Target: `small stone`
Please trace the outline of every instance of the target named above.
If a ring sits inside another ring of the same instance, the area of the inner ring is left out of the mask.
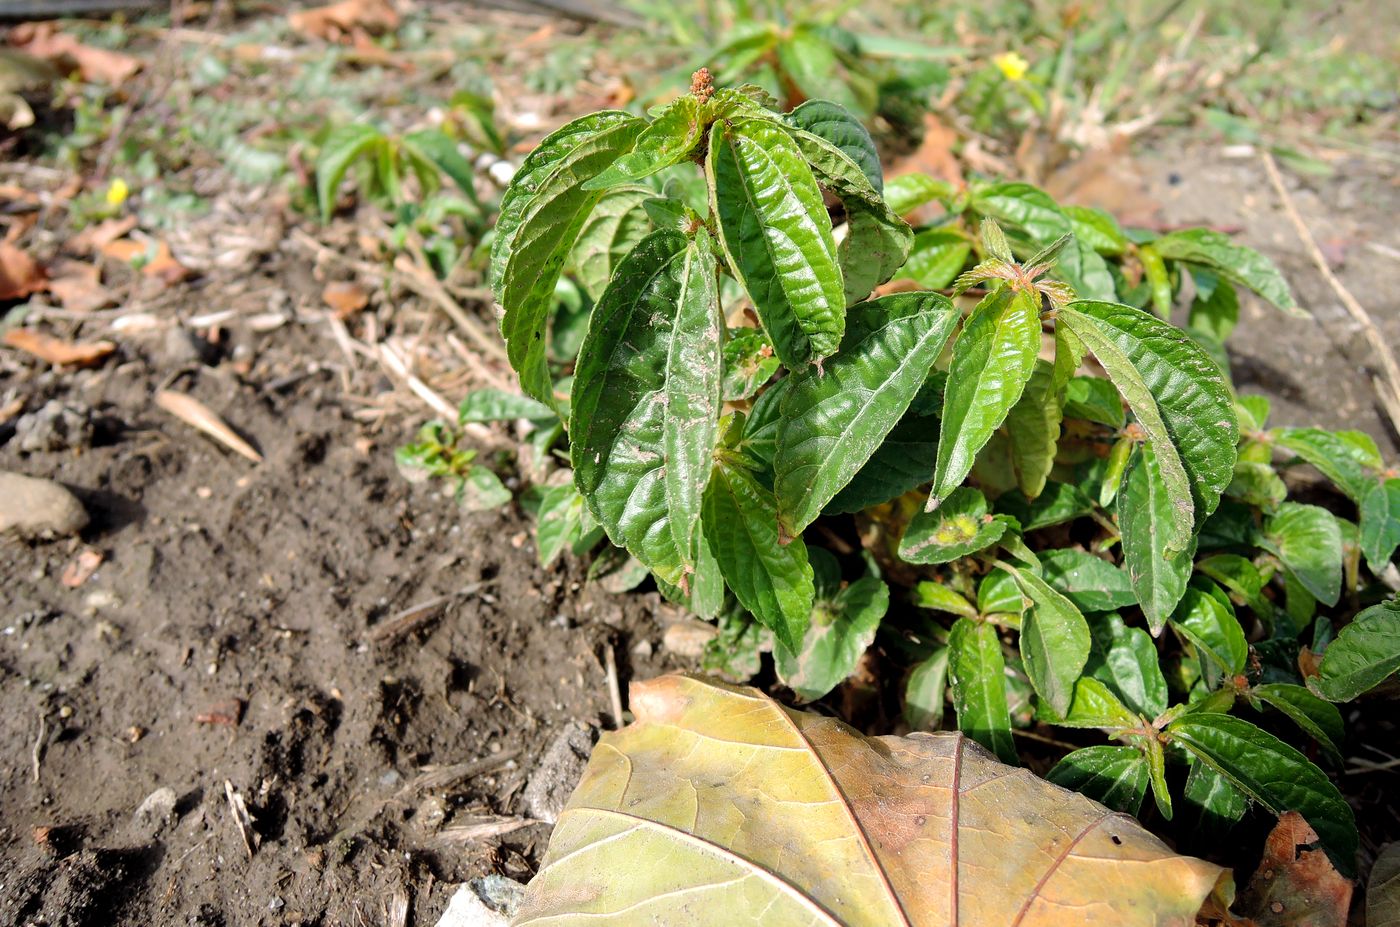
[[[18,449],[25,454],[63,451],[73,449],[84,449],[91,446],[93,435],[91,412],[88,407],[79,403],[67,404],[58,400],[51,400],[38,410],[21,416],[15,424],[15,439]]]
[[[527,783],[522,796],[522,804],[527,814],[536,819],[551,824],[555,822],[566,804],[586,765],[596,737],[596,730],[582,722],[574,721],[563,728],[547,748],[539,764]]]
[[[161,832],[174,818],[177,799],[175,791],[171,787],[166,786],[157,789],[147,796],[136,810],[132,818],[133,827],[142,838],[149,840]]]
[[[0,471],[0,534],[12,533],[23,538],[49,539],[77,534],[89,523],[89,517],[81,502],[66,488],[52,480],[30,477],[15,473]]]
[[[506,927],[509,921],[507,916],[491,909],[476,893],[470,884],[461,884],[452,896],[448,906],[437,923],[437,927]]]
[[[643,638],[636,643],[630,650],[633,655],[643,659],[648,659],[654,654],[654,647],[650,639]]]
[[[718,635],[718,630],[715,625],[696,619],[685,619],[667,627],[663,637],[663,646],[668,652],[684,658],[697,659],[702,656],[709,641]]]

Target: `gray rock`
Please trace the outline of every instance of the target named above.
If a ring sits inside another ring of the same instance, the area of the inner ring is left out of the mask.
[[[84,507],[72,493],[57,482],[0,470],[0,534],[12,533],[23,538],[53,538],[77,534],[89,523],[89,517]]]
[[[490,908],[476,893],[470,884],[461,884],[452,896],[448,906],[437,923],[437,927],[506,927],[509,921],[507,916]]]
[[[160,833],[166,826],[174,820],[177,797],[175,791],[168,786],[157,789],[144,799],[133,815],[132,826],[137,835],[148,840]]]
[[[572,721],[562,730],[551,743],[528,782],[522,796],[523,807],[532,818],[552,824],[556,821],[581,777],[596,738],[596,730],[580,721]]]
[[[25,414],[18,419],[15,426],[15,440],[19,450],[24,453],[43,453],[87,448],[91,446],[93,433],[90,408],[81,404],[67,404],[58,400],[50,400],[38,410]]]

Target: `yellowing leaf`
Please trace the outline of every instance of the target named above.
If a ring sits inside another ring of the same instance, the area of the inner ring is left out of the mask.
[[[1231,889],[1227,873],[1211,863],[1176,855],[1132,819],[996,761],[958,733],[866,738],[832,718],[788,710],[753,689],[730,687],[687,676],[669,676],[631,687],[635,724],[604,736],[554,833],[542,869],[532,882],[515,925],[669,925],[706,923],[784,925],[1019,925],[1191,925],[1206,899],[1223,907]]]

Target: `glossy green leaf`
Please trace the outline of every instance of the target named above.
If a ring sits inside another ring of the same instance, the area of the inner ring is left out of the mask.
[[[577,119],[548,136],[524,161],[503,198],[491,255],[491,287],[504,311],[501,326],[511,364],[520,375],[523,391],[546,404],[553,404],[553,384],[547,365],[546,331],[556,281],[578,235],[601,194],[581,187],[631,146],[645,123],[623,112],[606,111]]]
[[[1234,554],[1217,554],[1200,560],[1195,568],[1227,589],[1233,604],[1248,606],[1268,627],[1272,627],[1278,618],[1277,611],[1270,601],[1262,594],[1265,581],[1253,563],[1249,560]]]
[[[1074,790],[1114,810],[1136,816],[1139,812],[1149,784],[1148,764],[1142,753],[1133,747],[1102,745],[1076,750],[1067,755],[1046,774],[1048,781],[1065,788]]]
[[[1287,497],[1287,487],[1270,464],[1241,460],[1236,462],[1233,478],[1225,493],[1250,505],[1268,512],[1275,510]]]
[[[402,144],[427,160],[450,179],[473,202],[478,201],[475,186],[476,172],[472,164],[459,148],[457,142],[439,129],[428,129],[407,134],[402,139]]]
[[[678,585],[694,568],[702,498],[710,472],[720,406],[721,364],[719,349],[720,320],[714,256],[708,235],[701,229],[694,240],[669,229],[649,236],[624,261],[594,312],[576,369],[572,393],[571,452],[577,484],[610,537],[667,581]]]
[[[904,707],[904,718],[912,731],[935,731],[941,728],[944,715],[948,678],[950,648],[939,647],[930,657],[915,666],[911,672],[905,688]]]
[[[1170,619],[1174,628],[1214,664],[1216,677],[1212,688],[1218,685],[1221,672],[1231,675],[1243,672],[1248,658],[1248,645],[1243,631],[1228,602],[1198,588],[1191,587],[1186,589]]]
[[[1106,508],[1112,505],[1120,489],[1128,466],[1132,459],[1132,453],[1136,445],[1131,438],[1125,436],[1114,443],[1106,460],[1098,500],[1100,506]]]
[[[1236,243],[1223,233],[1208,229],[1190,229],[1170,233],[1155,240],[1151,246],[1164,258],[1201,266],[1231,283],[1248,288],[1288,314],[1305,318],[1311,316],[1297,305],[1286,281],[1272,261],[1253,249]]]
[[[1198,292],[1190,307],[1187,328],[1219,344],[1224,344],[1233,332],[1238,320],[1239,311],[1238,296],[1233,286],[1225,281],[1216,281],[1208,296],[1201,298],[1198,273]]]
[[[1074,698],[1074,685],[1084,669],[1091,649],[1091,634],[1084,617],[1071,602],[1030,570],[1008,569],[1016,583],[1033,604],[1022,617],[1019,639],[1021,654],[1027,674],[1037,694],[1061,717],[1066,715]]]
[[[1290,810],[1299,812],[1320,836],[1338,868],[1345,874],[1353,872],[1358,839],[1351,809],[1328,777],[1296,750],[1252,724],[1230,715],[1214,713],[1187,713],[1166,727],[1171,739],[1229,780],[1231,784],[1278,815]]]
[[[1063,549],[1039,552],[1043,576],[1048,583],[1083,611],[1109,611],[1138,604],[1127,573],[1109,561],[1082,550]]]
[[[1204,762],[1192,760],[1182,795],[1190,811],[1192,832],[1204,846],[1224,835],[1243,818],[1248,806],[1248,798],[1226,778]]]
[[[1364,610],[1342,629],[1324,652],[1319,675],[1308,680],[1309,688],[1333,703],[1349,701],[1378,685],[1400,669],[1400,599],[1393,599]]]
[[[954,624],[949,637],[949,682],[959,730],[991,751],[1006,763],[1016,765],[1019,761],[1013,740],[1004,679],[1005,663],[996,626],[961,617]]]
[[[1143,628],[1127,626],[1117,613],[1111,612],[1089,618],[1093,644],[1084,672],[1107,685],[1133,710],[1154,719],[1167,710],[1169,694],[1154,641]]]
[[[600,298],[618,264],[651,231],[651,221],[644,207],[645,203],[656,196],[655,192],[645,187],[619,186],[606,191],[582,226],[569,260],[581,286],[595,302]]]
[[[1117,388],[1108,380],[1101,377],[1075,376],[1067,383],[1064,416],[1102,424],[1114,429],[1121,429],[1126,423],[1126,414]]]
[[[774,651],[777,675],[801,700],[810,701],[826,695],[853,672],[861,656],[874,640],[877,628],[888,607],[889,591],[883,580],[867,575],[836,593],[830,598],[817,601],[800,649],[795,652],[779,642]]]
[[[775,488],[782,528],[794,536],[819,515],[824,507],[859,472],[907,410],[945,345],[959,316],[949,301],[936,293],[894,294],[852,308],[840,353],[820,371],[813,367],[794,375],[783,401],[774,462]]]
[[[999,427],[1022,394],[1032,374],[1040,347],[1041,331],[1038,300],[1003,286],[982,300],[973,311],[954,344],[942,415],[935,479],[929,505],[936,506],[960,485],[972,468],[977,454]]]
[[[1062,416],[1062,395],[1054,388],[1054,366],[1039,358],[1020,398],[1007,415],[1005,426],[1008,439],[1010,461],[1020,491],[1033,500],[1042,492],[1055,462]]]
[[[1342,576],[1342,544],[1340,530],[1334,515],[1319,506],[1288,502],[1280,505],[1277,512],[1265,521],[1260,546],[1273,553],[1320,602],[1330,606],[1336,604],[1340,596]]]
[[[685,95],[668,104],[640,134],[632,150],[618,158],[611,166],[584,184],[585,190],[601,190],[647,177],[684,160],[700,143],[704,129],[700,104],[695,96]]]
[[[723,348],[724,377],[722,391],[724,400],[728,402],[741,401],[752,397],[778,370],[780,362],[773,353],[771,344],[761,330],[752,328],[730,329]]]
[[[913,230],[883,204],[876,206],[859,199],[845,201],[847,212],[846,234],[838,246],[838,257],[843,276],[847,304],[852,304],[866,298],[875,288],[889,280],[905,262],[913,239]]]
[[[1229,390],[1212,360],[1179,329],[1130,307],[1108,303],[1078,301],[1058,315],[1100,361],[1147,433],[1172,513],[1164,549],[1179,553],[1188,550],[1193,526],[1199,526],[1216,507],[1221,493],[1232,480],[1239,432]]]
[[[1173,287],[1162,255],[1149,244],[1140,247],[1138,255],[1150,293],[1153,311],[1159,318],[1169,321],[1173,304]]]
[[[883,190],[884,183],[878,152],[870,133],[856,116],[840,104],[825,100],[809,100],[792,110],[788,115],[789,121],[798,128],[826,140],[853,161],[860,169],[877,193]]]
[[[937,200],[946,201],[956,195],[952,185],[947,182],[922,173],[909,173],[890,178],[885,182],[884,196],[891,209],[898,215],[905,215],[922,205]]]
[[[1277,446],[1292,452],[1317,469],[1355,502],[1360,504],[1366,496],[1373,481],[1367,473],[1368,468],[1379,469],[1380,463],[1350,442],[1341,433],[1312,428],[1278,428],[1271,432]]]
[[[848,108],[859,110],[864,109],[848,82],[838,79],[833,80],[832,75],[840,72],[840,64],[833,46],[813,30],[798,27],[784,40],[779,42],[776,48],[778,60],[786,77],[807,97],[827,97]]]
[[[919,607],[944,612],[976,619],[979,615],[977,608],[964,597],[947,586],[937,582],[925,580],[917,583],[912,591],[912,603]]]
[[[743,607],[790,649],[798,650],[806,633],[815,596],[813,573],[804,542],[798,537],[783,545],[779,540],[776,504],[770,491],[761,485],[748,470],[731,459],[722,459],[716,466],[704,496],[704,533],[727,584]]]
[[[1174,814],[1170,789],[1166,778],[1164,745],[1156,738],[1140,738],[1137,742],[1148,762],[1149,778],[1155,805],[1164,819],[1171,820]]]
[[[1080,241],[1088,245],[1101,255],[1117,256],[1123,254],[1127,249],[1129,241],[1114,216],[1101,209],[1077,206],[1063,206],[1062,211],[1070,220],[1075,237]]]
[[[1112,733],[1132,730],[1142,726],[1142,720],[1124,704],[1110,688],[1098,679],[1090,676],[1083,676],[1075,681],[1070,709],[1061,717],[1042,701],[1037,716],[1038,720],[1064,727],[1077,728],[1098,728]]]
[[[334,212],[337,192],[342,181],[351,164],[361,157],[371,153],[378,146],[386,144],[385,136],[375,127],[358,123],[352,123],[333,130],[321,147],[315,167],[317,197],[323,222],[328,222]]]
[[[1400,542],[1400,478],[1391,478],[1382,483],[1374,482],[1360,502],[1359,543],[1372,572],[1378,574],[1390,563]]]
[[[1005,569],[995,568],[986,575],[978,584],[977,606],[982,615],[1001,614],[1012,614],[1019,616],[1030,604],[1030,600],[1025,597],[1015,579]]]
[[[997,510],[1016,518],[1025,532],[1065,523],[1093,512],[1094,502],[1078,487],[1072,484],[1050,481],[1036,499],[1030,501],[1018,490],[1001,496],[997,501]]]
[[[1035,245],[1046,245],[1073,231],[1072,224],[1053,198],[1038,188],[1026,183],[1013,182],[993,184],[977,192],[972,199],[972,208],[983,215],[993,218],[1004,227],[1020,231]]]
[[[551,421],[557,419],[557,413],[549,407],[528,397],[492,388],[484,388],[471,391],[458,406],[458,422],[464,424],[526,419],[533,421]]]
[[[995,516],[988,514],[987,502],[981,492],[971,487],[960,487],[953,492],[935,512],[919,512],[914,515],[900,541],[899,557],[908,563],[923,564],[947,563],[991,546],[1001,539],[1013,522],[1006,516]]]
[[[1335,761],[1340,762],[1342,758],[1341,750],[1345,739],[1344,725],[1340,711],[1331,703],[1320,698],[1305,687],[1284,683],[1267,683],[1253,687],[1250,691],[1251,696],[1285,714],[1318,743]]]
[[[1158,635],[1185,591],[1192,567],[1190,540],[1184,553],[1171,550],[1177,510],[1163,479],[1153,447],[1142,445],[1128,468],[1116,500],[1124,560],[1131,584],[1154,636]]]
[[[572,483],[548,488],[542,497],[536,519],[536,540],[539,559],[542,566],[548,566],[579,537],[587,513],[585,501]]]
[[[896,273],[896,277],[910,279],[929,289],[942,289],[951,285],[963,270],[972,249],[972,243],[965,235],[950,229],[934,228],[918,232],[914,237],[908,258],[902,267]]]
[[[930,481],[934,473],[938,424],[936,416],[917,415],[911,409],[890,432],[867,462],[825,508],[825,514],[855,513],[892,500]]]
[[[713,207],[728,265],[743,283],[778,356],[789,369],[800,370],[810,362],[835,352],[844,331],[846,297],[831,225],[822,194],[799,149],[782,127],[752,118],[729,125],[717,121],[710,135],[707,168]]]

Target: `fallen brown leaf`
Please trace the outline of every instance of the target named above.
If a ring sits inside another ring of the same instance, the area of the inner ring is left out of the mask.
[[[892,177],[910,173],[921,172],[956,185],[962,185],[964,181],[962,170],[954,149],[959,139],[957,130],[944,124],[933,112],[924,116],[924,136],[918,147],[911,153],[896,160],[887,175]]]
[[[24,351],[53,365],[91,366],[100,362],[115,351],[116,345],[112,342],[104,340],[81,343],[67,341],[26,328],[16,328],[6,331],[3,340],[4,345]]]
[[[52,22],[22,24],[10,31],[9,40],[11,44],[38,58],[47,60],[60,67],[75,69],[85,81],[119,86],[141,69],[143,63],[140,59],[118,52],[84,45],[71,35],[60,32]]]
[[[1266,841],[1263,856],[1238,906],[1246,918],[1242,923],[1254,927],[1346,927],[1353,884],[1336,871],[1324,850],[1314,847],[1320,838],[1300,814],[1290,811],[1282,815]]]
[[[124,238],[109,242],[100,249],[104,256],[130,264],[139,259],[145,259],[139,270],[144,274],[158,279],[169,285],[180,282],[190,275],[190,271],[175,259],[166,241],[162,239],[150,242]]]
[[[322,293],[323,300],[333,311],[338,319],[343,320],[365,308],[368,303],[369,295],[364,288],[352,282],[334,281],[326,285]]]
[[[1369,874],[1366,897],[1366,922],[1369,927],[1398,927],[1400,923],[1400,842],[1392,842],[1381,850]]]
[[[105,246],[123,237],[137,226],[137,218],[133,215],[110,219],[88,226],[65,242],[65,250],[74,254],[87,255],[100,253]]]
[[[353,36],[356,29],[374,33],[382,33],[395,30],[399,23],[399,15],[390,0],[343,0],[341,2],[288,14],[288,21],[291,28],[304,35],[328,41],[342,41]]]
[[[162,390],[156,394],[155,401],[158,406],[186,423],[212,437],[232,450],[255,463],[262,463],[263,456],[235,432],[216,414],[200,401],[188,395],[168,390]]]
[[[76,588],[80,586],[90,578],[104,560],[103,552],[90,548],[82,550],[75,559],[67,564],[60,578],[62,585],[69,588]]]
[[[11,243],[0,243],[0,300],[20,299],[45,289],[47,285],[46,275],[43,268],[29,255]]]
[[[1056,169],[1044,182],[1044,189],[1059,202],[1069,205],[1099,208],[1112,214],[1125,226],[1152,226],[1159,220],[1160,204],[1148,193],[1146,181],[1129,151],[1121,145],[1087,152],[1083,156]]]
[[[63,307],[72,312],[85,313],[100,309],[114,302],[115,296],[101,284],[99,268],[95,265],[69,260],[61,262],[52,268],[49,290]]]

